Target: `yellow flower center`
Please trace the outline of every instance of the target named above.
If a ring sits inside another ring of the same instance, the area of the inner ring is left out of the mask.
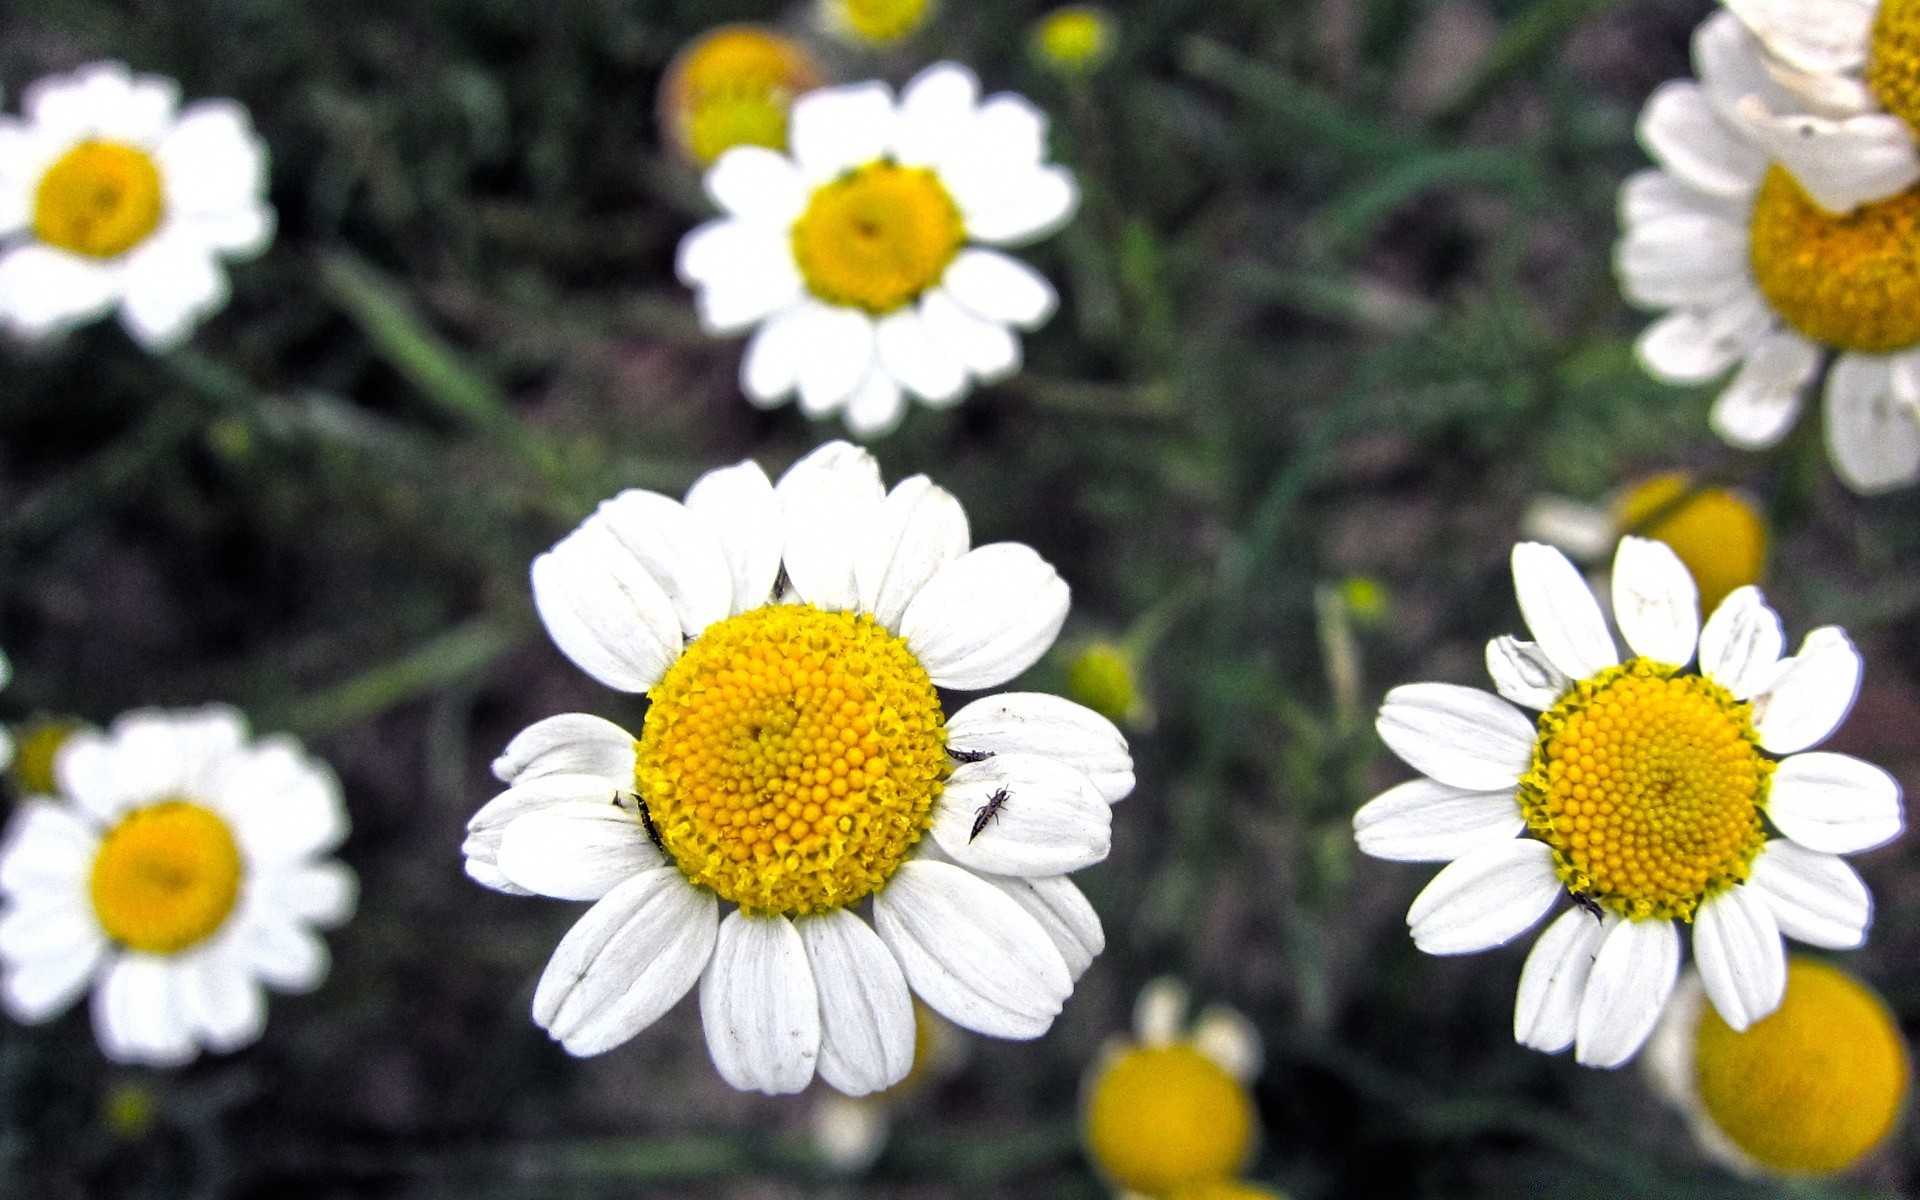
[[[1168,1200],[1285,1200],[1283,1194],[1265,1187],[1234,1180],[1218,1180],[1181,1188],[1169,1195]]]
[[[798,43],[757,26],[737,25],[714,30],[688,46],[669,69],[662,91],[663,113],[670,137],[699,165],[709,165],[730,147],[749,145],[786,149],[788,114],[795,97],[822,84],[825,75],[809,52]]]
[[[1105,59],[1112,46],[1113,36],[1112,21],[1103,11],[1086,6],[1072,6],[1056,10],[1043,19],[1038,29],[1037,42],[1042,58],[1053,65],[1076,72],[1091,69]]]
[[[1920,189],[1911,189],[1839,216],[1815,204],[1789,172],[1777,164],[1769,169],[1756,198],[1752,222],[1751,266],[1759,289],[1786,324],[1813,340],[1838,349],[1871,354],[1890,353],[1920,344]]]
[[[175,800],[132,811],[104,836],[93,864],[90,885],[92,903],[101,926],[110,938],[135,951],[152,954],[174,954],[205,940],[222,926],[235,906],[244,870],[238,847],[226,822],[218,815],[189,801]]]
[[[1695,1067],[1701,1098],[1715,1124],[1743,1151],[1766,1166],[1787,1173],[1825,1173],[1845,1169],[1881,1142],[1893,1127],[1903,1106],[1910,1075],[1907,1049],[1893,1017],[1877,995],[1842,972],[1818,961],[1796,957],[1790,961],[1782,1006],[1744,1032],[1734,1032],[1710,1005],[1703,1005],[1697,1033]]]
[[[1127,722],[1134,709],[1136,690],[1132,658],[1122,646],[1105,640],[1087,644],[1071,661],[1068,675],[1069,693],[1073,699],[1116,722]]]
[[[752,913],[798,915],[855,904],[885,883],[925,831],[948,768],[942,710],[933,684],[905,643],[865,614],[820,611],[807,605],[771,605],[717,623],[691,644],[654,690],[637,752],[636,785],[664,847],[688,878]]]
[[[924,23],[934,7],[933,0],[837,0],[837,12],[847,28],[860,38],[873,43],[888,43],[905,37]]]
[[[1541,716],[1531,770],[1522,779],[1518,796],[1530,830],[1552,848],[1557,872],[1569,889],[1631,919],[1690,919],[1701,901],[1745,879],[1765,837],[1760,815],[1774,764],[1760,754],[1747,707],[1705,676],[1676,674],[1674,668],[1638,658],[1577,683],[1555,707]]]
[[[1715,488],[1694,490],[1690,480],[1683,474],[1666,474],[1646,480],[1629,491],[1615,504],[1615,522],[1624,531],[1667,543],[1688,569],[1697,583],[1702,614],[1711,614],[1728,594],[1739,587],[1757,583],[1765,570],[1769,540],[1766,522],[1752,504],[1734,492]]]
[[[811,292],[825,301],[882,315],[905,307],[938,282],[963,245],[966,237],[961,211],[937,176],[931,171],[877,160],[817,189],[792,231],[794,252],[802,275]]]
[[[42,242],[84,256],[103,259],[118,257],[146,239],[159,224],[163,207],[163,183],[157,165],[145,151],[115,142],[83,141],[46,170],[36,189],[33,224],[36,237]]]
[[[1221,1066],[1186,1043],[1161,1047],[1131,1046],[1105,1066],[1088,1091],[1083,1131],[1089,1154],[1104,1173],[1121,1187],[1160,1196],[1183,1186],[1226,1179],[1241,1167],[1251,1146],[1254,1124],[1252,1101],[1243,1086]]]
[[[1872,34],[1867,74],[1869,88],[1885,110],[1899,117],[1910,126],[1920,131],[1920,3],[1915,0],[1881,0]]]
[[[36,716],[17,736],[16,753],[8,772],[16,789],[22,795],[55,795],[59,790],[54,771],[54,762],[59,750],[72,735],[84,726],[76,720]]]

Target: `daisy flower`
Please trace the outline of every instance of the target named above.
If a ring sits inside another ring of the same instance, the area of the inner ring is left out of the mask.
[[[231,709],[216,706],[192,711],[139,711],[122,714],[107,731],[81,730],[68,735],[54,762],[60,795],[28,797],[16,811],[1,849],[0,994],[13,1017],[31,1023],[50,1020],[93,985],[93,1025],[101,1049],[115,1061],[160,1066],[185,1064],[203,1048],[225,1053],[257,1040],[266,1022],[262,985],[295,993],[317,987],[329,967],[327,948],[313,930],[338,925],[350,916],[357,896],[353,873],[327,856],[346,836],[347,820],[335,776],[286,736],[249,740],[243,718]]]
[[[824,71],[807,47],[770,29],[748,23],[717,27],[688,44],[676,57],[663,78],[660,94],[660,120],[664,141],[687,160],[703,168],[711,166],[723,152],[736,146],[754,145],[782,152],[786,147],[789,113],[795,98],[824,84]]]
[[[1706,1005],[1697,973],[1682,979],[1643,1060],[1654,1089],[1686,1117],[1704,1153],[1742,1174],[1784,1176],[1829,1174],[1847,1170],[1884,1142],[1900,1120],[1910,1083],[1910,1056],[1897,1022],[1883,1000],[1863,983],[1829,964],[1797,955],[1789,961],[1785,996],[1778,1010],[1743,1032],[1734,1030]]]
[[[149,350],[162,351],[182,341],[197,323],[226,303],[229,285],[220,259],[254,257],[272,241],[275,216],[265,200],[266,152],[241,105],[229,100],[200,101],[181,110],[177,83],[158,76],[132,76],[121,63],[102,62],[31,84],[22,96],[23,119],[0,118],[0,322],[22,337],[41,338],[116,311],[128,333]]]
[[[1106,1046],[1088,1075],[1082,1098],[1082,1139],[1097,1170],[1128,1196],[1237,1196],[1230,1181],[1246,1163],[1256,1138],[1256,1117],[1249,1086],[1262,1067],[1263,1050],[1258,1033],[1242,1015],[1225,1006],[1210,1006],[1192,1026],[1187,1022],[1188,996],[1183,985],[1164,977],[1147,984],[1135,1003],[1133,1041],[1117,1040]]]
[[[600,1054],[634,1037],[698,984],[700,1014],[715,1067],[733,1087],[796,1093],[815,1076],[853,1096],[898,1084],[914,1061],[913,993],[955,1025],[997,1038],[1042,1036],[1104,941],[1097,915],[1067,876],[1106,857],[1112,804],[1133,787],[1125,737],[1106,719],[1056,696],[1004,692],[945,715],[938,689],[981,691],[1017,677],[1047,650],[1068,613],[1068,587],[1031,548],[1007,542],[973,548],[962,507],[921,475],[885,491],[872,455],[836,441],[803,458],[774,485],[752,461],[704,475],[680,502],[646,491],[623,492],[532,565],[535,605],[560,651],[602,684],[651,699],[639,736],[587,714],[555,716],[523,731],[494,765],[509,789],[473,817],[465,847],[467,873],[496,890],[596,903],[561,941],[534,994],[534,1020],[574,1055]]]
[[[817,0],[815,12],[819,27],[832,36],[848,44],[865,49],[878,49],[891,46],[908,38],[928,23],[938,10],[937,0]]]
[[[1700,79],[1668,82],[1651,97],[1639,122],[1639,139],[1660,166],[1628,179],[1621,197],[1622,236],[1615,264],[1628,300],[1665,314],[1638,341],[1638,355],[1651,374],[1670,383],[1706,383],[1738,368],[1713,407],[1712,427],[1738,448],[1762,449],[1783,438],[1824,367],[1826,441],[1838,475],[1857,492],[1875,492],[1911,483],[1920,475],[1920,237],[1920,190],[1906,189],[1840,213],[1816,195],[1814,167],[1784,160],[1778,140],[1758,134],[1746,101],[1774,86],[1765,49],[1739,20],[1724,11],[1712,17],[1695,33],[1694,60]]]
[[[1862,945],[1873,909],[1867,888],[1841,857],[1886,844],[1904,828],[1899,786],[1884,770],[1845,755],[1808,751],[1835,730],[1853,704],[1862,661],[1842,630],[1822,627],[1785,659],[1782,625],[1754,587],[1737,588],[1701,627],[1693,581],[1674,552],[1659,542],[1624,538],[1612,568],[1612,609],[1632,656],[1622,661],[1595,597],[1565,555],[1537,542],[1517,546],[1512,557],[1517,600],[1536,642],[1501,636],[1488,644],[1487,663],[1499,694],[1437,682],[1402,686],[1388,693],[1376,725],[1385,743],[1426,777],[1394,788],[1362,807],[1353,820],[1360,849],[1379,858],[1449,863],[1414,900],[1407,918],[1415,943],[1428,954],[1470,954],[1512,941],[1542,921],[1564,892],[1576,902],[1536,941],[1520,978],[1515,1015],[1516,1041],[1551,1053],[1573,1046],[1581,1064],[1613,1068],[1630,1059],[1650,1034],[1676,982],[1686,924],[1706,994],[1730,1027],[1743,1030],[1778,1007],[1787,974],[1782,935],[1833,950]]]
[[[743,391],[756,405],[773,406],[795,394],[809,417],[840,411],[849,429],[861,436],[879,435],[899,424],[908,393],[935,407],[955,404],[978,382],[1005,378],[1022,363],[1017,330],[1035,330],[1054,313],[1058,297],[1043,275],[994,247],[1031,242],[1063,224],[1077,206],[1077,187],[1067,169],[1045,163],[1046,118],[1025,99],[1007,93],[980,100],[977,78],[964,67],[942,62],[916,76],[897,99],[879,82],[816,90],[793,105],[788,154],[744,146],[725,153],[706,177],[706,190],[725,215],[691,231],[679,247],[678,274],[695,290],[702,325],[718,336],[754,331],[740,368]]]

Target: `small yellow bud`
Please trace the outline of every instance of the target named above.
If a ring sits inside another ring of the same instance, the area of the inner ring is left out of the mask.
[[[1123,645],[1108,641],[1094,641],[1086,644],[1075,654],[1068,667],[1068,685],[1071,698],[1119,724],[1131,724],[1138,718],[1140,692],[1137,684],[1134,657]]]
[[[1090,75],[1111,57],[1117,34],[1114,18],[1103,9],[1088,5],[1070,5],[1055,10],[1041,19],[1035,27],[1033,37],[1034,52],[1041,64],[1064,76]]]
[[[8,771],[13,788],[21,795],[54,795],[59,792],[53,764],[59,750],[72,735],[87,727],[77,719],[36,716],[16,732],[16,754]]]
[[[826,75],[811,53],[798,42],[757,25],[739,24],[716,28],[685,46],[669,67],[661,84],[659,111],[663,141],[695,166],[706,167],[734,146],[750,145],[785,150],[789,110],[797,97],[824,84]]]

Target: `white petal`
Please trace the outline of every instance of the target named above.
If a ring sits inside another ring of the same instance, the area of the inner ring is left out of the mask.
[[[696,226],[683,237],[676,250],[676,276],[689,287],[725,282],[755,270],[764,259],[770,240],[777,235],[768,229],[738,219],[722,217]]]
[[[1737,226],[1749,217],[1746,203],[1708,195],[1698,191],[1671,173],[1656,168],[1637,172],[1628,178],[1622,186],[1617,207],[1618,223],[1622,229],[1629,229],[1639,224],[1674,216],[1689,214],[1716,216]]]
[[[1572,679],[1585,679],[1619,662],[1617,651],[1597,601],[1577,568],[1557,549],[1537,543],[1521,543],[1512,551],[1512,570],[1519,607],[1540,648],[1553,663]]]
[[[1751,270],[1749,263],[1751,235],[1744,227],[1703,212],[1685,212],[1630,225],[1615,249],[1615,267],[1625,296],[1632,304],[1655,309],[1682,307],[1706,308],[1724,302],[1750,286]]]
[[[906,399],[901,384],[876,360],[871,364],[867,375],[844,401],[844,417],[848,430],[860,439],[871,439],[883,436],[898,427],[906,412]]]
[[[913,1065],[916,1046],[916,1028],[911,995],[900,966],[872,928],[852,912],[841,909],[795,920],[817,989],[820,1029],[818,1072],[826,1083],[852,1097],[886,1089],[904,1079]]]
[[[1141,990],[1134,1005],[1132,1021],[1136,1039],[1142,1044],[1156,1048],[1170,1046],[1183,1037],[1191,998],[1184,984],[1172,977],[1161,976],[1150,980]]]
[[[1600,946],[1581,1004],[1577,1023],[1576,1060],[1584,1066],[1614,1068],[1633,1058],[1651,1033],[1676,983],[1680,954],[1680,938],[1669,920],[1622,921],[1614,925]]]
[[[1752,717],[1763,748],[1776,755],[1790,755],[1821,743],[1837,729],[1851,709],[1859,687],[1863,666],[1860,656],[1842,629],[1824,626],[1809,633],[1795,656],[1781,662],[1772,681],[1759,690],[1752,703]]]
[[[1098,914],[1077,886],[1066,876],[1024,878],[982,874],[981,879],[1010,897],[1040,925],[1061,955],[1072,980],[1077,982],[1105,946],[1104,932]]]
[[[902,89],[892,141],[893,157],[905,165],[930,166],[940,161],[958,139],[970,133],[979,96],[979,80],[969,68],[952,62],[939,62],[920,72]]]
[[[704,181],[707,193],[719,207],[731,215],[766,228],[785,228],[806,209],[809,193],[808,186],[793,162],[783,155],[759,146],[736,146],[723,153],[708,172]]]
[[[1620,531],[1613,515],[1606,507],[1546,494],[1529,501],[1521,517],[1521,528],[1525,538],[1556,546],[1578,561],[1599,562],[1615,547]]]
[[[109,966],[94,996],[93,1017],[96,1036],[105,1055],[116,1062],[156,1067],[180,1066],[198,1054],[191,1014],[187,1011],[174,964],[168,959],[126,952]]]
[[[1054,568],[1029,547],[1015,543],[998,543],[977,548],[944,565],[915,596],[901,619],[901,634],[937,686],[961,690],[977,690],[1006,683],[1037,662],[1057,637],[1069,607],[1070,590]]]
[[[1534,944],[1521,973],[1515,1001],[1514,1034],[1517,1043],[1547,1053],[1559,1053],[1574,1044],[1580,1005],[1596,956],[1611,924],[1576,906],[1555,920]]]
[[[122,294],[122,280],[118,267],[83,258],[31,241],[0,252],[0,319],[15,335],[37,340],[108,313]]]
[[[933,1009],[960,1026],[989,1036],[1026,1040],[1044,1035],[1072,990],[1073,980],[1058,950],[1041,926],[1007,895],[958,866],[919,859],[903,864],[874,900],[876,930],[899,961],[910,986]]]
[[[161,139],[153,154],[163,176],[169,214],[218,215],[247,210],[265,197],[267,185],[267,147],[254,131],[246,109],[232,100],[201,100],[188,107]]]
[[[1512,790],[1477,792],[1454,788],[1426,778],[1394,786],[1357,810],[1353,819],[1356,843],[1363,853],[1386,860],[1449,862],[1483,846],[1515,838],[1526,826]]]
[[[798,334],[806,342],[797,379],[799,402],[803,411],[813,417],[840,409],[872,372],[877,359],[875,321],[864,312],[810,301],[801,306],[797,320],[802,322]]]
[[[1243,1014],[1221,1005],[1209,1005],[1196,1022],[1192,1034],[1193,1047],[1245,1086],[1250,1086],[1264,1065],[1265,1051],[1257,1028]]]
[[[1809,849],[1832,854],[1856,854],[1888,843],[1904,830],[1904,817],[1899,784],[1883,769],[1850,756],[1824,752],[1794,754],[1778,764],[1772,779],[1766,812],[1780,832]]]
[[[179,960],[181,968],[192,962],[191,968],[182,970],[178,982],[181,1004],[196,1033],[209,1050],[226,1054],[257,1041],[266,1025],[266,1000],[264,990],[239,956],[214,950]]]
[[[0,956],[11,966],[31,965],[41,960],[66,958],[71,950],[102,942],[102,933],[84,881],[74,881],[80,884],[57,889],[47,885],[13,895],[0,918]]]
[[[935,343],[919,310],[908,308],[882,318],[876,325],[876,345],[879,363],[892,378],[931,405],[941,406],[953,403],[964,395],[968,387],[967,368],[953,352]]]
[[[703,474],[688,491],[684,502],[687,510],[703,521],[719,544],[732,574],[733,615],[769,604],[780,567],[784,538],[782,508],[771,483],[758,463],[747,461]]]
[[[358,881],[352,870],[340,862],[329,860],[315,863],[288,864],[261,880],[261,885],[269,894],[268,902],[317,927],[326,928],[336,927],[350,918],[358,903]]]
[[[1423,683],[1396,687],[1387,695],[1375,724],[1380,737],[1402,760],[1437,781],[1465,790],[1494,791],[1512,788],[1529,767],[1536,738],[1534,723],[1502,699],[1480,690],[1447,684]]]
[[[1888,359],[1855,354],[1842,354],[1829,371],[1825,392],[1826,436],[1830,457],[1842,481],[1859,494],[1874,494],[1910,484],[1920,475],[1920,418],[1895,395]]]
[[[7,962],[0,984],[0,996],[9,1015],[24,1023],[41,1023],[65,1011],[86,991],[107,952],[107,941],[95,929],[91,934],[64,941],[58,950],[26,960]]]
[[[43,890],[78,895],[84,892],[99,845],[100,833],[73,808],[45,799],[22,800],[8,823],[4,847],[0,847],[0,888],[12,896],[28,896]]]
[[[948,780],[933,813],[931,835],[941,848],[959,865],[990,874],[1026,876],[1064,875],[1104,860],[1110,848],[1112,810],[1085,774],[1053,759],[1031,754],[1003,753],[976,763],[962,763]]]
[[[677,501],[650,491],[631,489],[600,505],[588,522],[602,525],[656,581],[675,609],[683,634],[692,638],[732,613],[733,572],[719,540],[709,526]]]
[[[1865,65],[1875,5],[1860,4],[1854,0],[1722,0],[1724,6],[1766,44],[1767,49],[1805,70],[1827,73],[1845,73]]]
[[[1489,673],[1500,696],[1512,703],[1543,711],[1553,706],[1572,684],[1568,677],[1555,666],[1537,644],[1502,635],[1488,642],[1486,658]]]
[[[714,952],[700,983],[700,1010],[708,1047],[719,1075],[735,1089],[792,1095],[811,1083],[820,1048],[821,1026],[819,1002],[804,943],[790,920],[782,916],[753,917],[737,910],[721,922]]]
[[[330,967],[330,955],[323,940],[289,914],[274,914],[262,910],[255,912],[251,921],[237,933],[236,939],[245,962],[262,982],[284,992],[301,993],[311,991],[323,981]]]
[[[552,773],[523,780],[482,807],[470,820],[462,850],[468,875],[485,886],[511,894],[532,894],[506,877],[496,862],[506,828],[523,816],[553,806],[582,804],[612,807],[621,790],[631,786],[631,773],[623,784],[600,774]]]
[[[1028,330],[1038,329],[1054,314],[1059,299],[1048,279],[1023,262],[994,250],[966,249],[954,258],[942,280],[942,287],[959,302],[982,316]]]
[[[541,977],[533,1002],[533,1018],[572,1054],[583,1057],[603,1053],[625,1042],[659,1018],[693,987],[713,954],[718,924],[716,898],[689,886],[676,867],[664,867],[635,877],[611,891],[582,917],[560,942]]]
[[[1784,632],[1779,617],[1767,606],[1759,589],[1748,584],[1728,594],[1708,620],[1700,636],[1699,656],[1701,670],[1739,700],[1746,700],[1773,679],[1784,645]]]
[[[784,402],[798,386],[802,369],[812,348],[807,336],[811,321],[812,303],[802,301],[768,317],[753,334],[742,357],[740,380],[743,393],[756,407],[769,408]]]
[[[1700,86],[1691,80],[1671,80],[1656,90],[1642,111],[1637,130],[1642,145],[1661,165],[1701,192],[1720,197],[1743,197],[1752,194],[1768,165],[1764,154],[1722,120]]]
[[[189,235],[163,232],[127,254],[122,271],[121,321],[133,338],[148,350],[162,351],[180,344],[200,321],[224,305],[230,292],[226,273],[206,243]]]
[[[530,892],[559,899],[581,901],[598,900],[631,877],[663,865],[663,860],[636,816],[613,802],[570,802],[541,808],[513,820],[503,831],[496,861],[499,869],[512,883]]]
[[[1747,885],[1766,898],[1782,934],[1808,944],[1834,950],[1854,949],[1864,944],[1872,920],[1873,904],[1870,892],[1853,868],[1838,856],[1816,852],[1784,839],[1770,839],[1755,860]]]
[[[743,333],[755,325],[795,306],[805,295],[805,286],[787,241],[767,234],[741,254],[739,261],[699,286],[695,299],[702,329],[715,336],[730,336]]]
[[[965,366],[972,376],[987,384],[1015,374],[1021,366],[1022,354],[1019,340],[1009,328],[973,313],[941,288],[933,288],[921,299],[920,311],[928,335],[936,346]]]
[[[848,443],[836,441],[823,445],[796,463],[781,479],[775,490],[783,511],[784,562],[789,579],[802,600],[826,611],[857,610],[860,600],[855,574],[857,534],[867,528],[885,498],[878,462],[869,452]]]
[[[1745,356],[1758,341],[1776,327],[1776,320],[1757,291],[1749,291],[1710,309],[1684,309],[1673,312],[1647,328],[1635,344],[1636,357],[1649,374],[1664,382],[1681,385],[1705,383],[1719,377]]]
[[[1002,189],[993,202],[971,204],[966,207],[965,220],[968,235],[976,241],[990,245],[1014,247],[1027,244],[1050,235],[1069,222],[1079,207],[1080,192],[1072,172],[1064,167],[1050,164],[1025,173],[1018,186]]]
[[[1846,212],[1860,204],[1896,194],[1920,179],[1920,157],[1916,157],[1912,131],[1899,118],[1880,112],[1837,118],[1801,113],[1775,115],[1760,96],[1748,96],[1735,106],[1735,115],[1751,133],[1756,143],[1790,170],[1812,200],[1829,211]]]
[[[1698,590],[1690,572],[1668,545],[1651,539],[1629,536],[1621,540],[1612,568],[1612,612],[1629,647],[1636,655],[1672,666],[1684,666],[1694,658],[1700,627]]]
[[[330,851],[344,841],[350,826],[338,780],[327,766],[306,754],[295,740],[282,734],[262,738],[225,759],[203,794],[230,822],[251,863],[291,863]]]
[[[1428,954],[1442,955],[1474,953],[1507,943],[1532,927],[1550,910],[1563,888],[1553,868],[1552,850],[1543,843],[1526,838],[1487,844],[1464,855],[1440,871],[1413,901],[1406,918],[1417,947]]]
[[[878,160],[886,154],[894,129],[894,107],[891,92],[884,84],[869,82],[853,85],[820,89],[804,96],[794,104],[790,119],[789,142],[792,154],[807,182],[814,186],[831,180],[848,170]]]
[[[1693,935],[1694,955],[1706,992],[1726,1023],[1739,1032],[1778,1009],[1786,985],[1786,959],[1779,929],[1765,900],[1744,886],[1735,886],[1702,903],[1695,917]]]
[[[1802,407],[1805,389],[1820,368],[1821,349],[1806,338],[1788,329],[1768,336],[1752,349],[1738,374],[1716,400],[1709,423],[1724,441],[1740,449],[1759,450],[1775,445],[1793,424]]]
[[[966,553],[970,546],[970,532],[963,507],[949,492],[936,486],[923,474],[902,481],[890,492],[859,539],[854,564],[859,606],[889,630],[898,631],[907,606],[942,566]]]
[[[495,777],[510,786],[551,775],[593,775],[626,787],[635,776],[635,738],[618,725],[593,715],[573,713],[543,719],[517,734],[491,766]]]
[[[620,691],[644,693],[658,683],[678,656],[683,643],[681,624],[671,600],[652,575],[604,526],[588,522],[536,559],[530,569],[535,605],[552,641],[571,662],[602,684]]]
[[[1036,754],[1055,759],[1084,773],[1109,803],[1118,802],[1133,790],[1135,778],[1127,739],[1110,720],[1077,703],[1046,693],[1002,693],[973,701],[948,718],[946,732],[948,749],[970,755],[1012,753]]]
[[[133,76],[121,62],[101,61],[82,66],[69,75],[43,77],[22,91],[21,108],[34,122],[67,133],[101,136],[149,149],[162,135],[177,109],[179,90],[175,81],[154,75]]]

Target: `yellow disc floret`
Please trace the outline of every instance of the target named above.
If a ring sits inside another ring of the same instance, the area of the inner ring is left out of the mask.
[[[223,925],[235,906],[243,873],[240,851],[228,825],[218,814],[183,800],[163,802],[131,812],[104,836],[91,870],[90,895],[100,925],[110,938],[132,950],[152,954],[174,954],[207,939]]]
[[[1663,542],[1675,552],[1697,582],[1701,614],[1710,614],[1728,594],[1739,587],[1758,583],[1764,571],[1768,553],[1768,531],[1764,519],[1750,502],[1735,492],[1717,488],[1694,488],[1687,476],[1675,473],[1658,476],[1636,485],[1615,503],[1615,522],[1623,531]]]
[[[1776,164],[1770,168],[1757,195],[1752,220],[1751,266],[1759,289],[1786,324],[1813,340],[1841,350],[1881,355],[1920,345],[1920,189],[1910,189],[1837,216],[1816,204],[1787,170]]]
[[[159,226],[165,200],[162,178],[152,156],[135,147],[108,141],[83,141],[54,163],[41,178],[35,193],[33,224],[35,236],[44,243],[83,256],[102,259],[118,257],[144,241]]]
[[[904,308],[939,281],[965,242],[964,220],[951,195],[932,171],[877,160],[819,188],[792,230],[793,246],[799,269],[811,293],[828,302],[882,315]]]
[[[1796,957],[1789,962],[1787,985],[1781,1007],[1743,1032],[1733,1031],[1710,1005],[1703,1005],[1696,1043],[1695,1068],[1701,1099],[1715,1125],[1744,1152],[1768,1168],[1787,1173],[1826,1173],[1845,1169],[1881,1142],[1893,1127],[1904,1104],[1910,1073],[1907,1049],[1893,1017],[1879,997],[1841,971],[1815,960]]]
[[[799,43],[756,25],[730,25],[711,31],[687,46],[670,66],[662,84],[662,118],[669,140],[698,165],[710,165],[727,149],[745,144],[785,150],[789,111],[796,97],[823,84],[824,74],[812,55]]]
[[[1087,1091],[1083,1133],[1090,1156],[1105,1175],[1124,1188],[1159,1196],[1188,1185],[1224,1180],[1239,1171],[1251,1147],[1254,1125],[1253,1102],[1243,1086],[1220,1065],[1186,1043],[1163,1046],[1131,1046],[1102,1067]]]
[[[1564,698],[1541,717],[1531,770],[1522,778],[1518,797],[1530,830],[1552,848],[1557,872],[1573,894],[1589,898],[1631,919],[1690,919],[1701,901],[1745,879],[1765,837],[1760,815],[1774,764],[1760,754],[1747,707],[1704,676],[1677,674],[1673,667],[1635,659],[1574,685]]]
[[[1867,75],[1868,87],[1884,109],[1900,118],[1916,130],[1920,130],[1920,3],[1915,0],[1880,0],[1872,36]]]
[[[882,45],[902,39],[916,30],[930,17],[935,7],[934,0],[827,0],[831,23],[861,41]]]
[[[866,614],[821,611],[805,605],[772,605],[718,622],[691,644],[654,690],[637,755],[636,788],[667,851],[689,879],[752,913],[798,915],[852,905],[884,884],[923,834],[948,769],[943,716],[936,689],[906,644]]]

